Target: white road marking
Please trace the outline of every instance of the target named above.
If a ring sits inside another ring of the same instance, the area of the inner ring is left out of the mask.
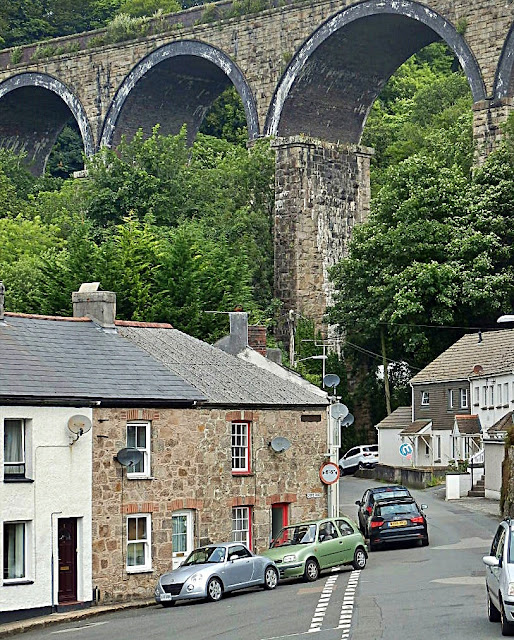
[[[443,578],[431,580],[431,582],[451,585],[455,585],[478,586],[483,587],[485,584],[485,577],[465,576],[461,577],[453,577]]]
[[[354,605],[355,594],[361,571],[359,570],[354,570],[351,574],[345,592],[341,609],[339,624],[337,628],[342,630],[341,640],[348,640],[350,632],[352,621]]]
[[[329,601],[332,595],[334,587],[338,577],[337,575],[329,576],[326,581],[322,592],[317,604],[315,612],[311,621],[308,633],[319,632],[320,630],[325,616]]]
[[[59,634],[73,632],[88,629],[92,627],[97,626],[108,624],[108,620],[103,622],[97,622],[87,623],[81,626],[77,627],[73,627],[69,629],[64,629],[56,631],[51,632],[51,634]]]

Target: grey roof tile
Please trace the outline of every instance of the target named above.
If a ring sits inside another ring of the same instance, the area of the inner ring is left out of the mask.
[[[514,367],[514,329],[483,332],[481,342],[477,333],[465,335],[418,373],[411,380],[412,384],[458,380],[511,371]]]
[[[458,428],[459,433],[472,435],[481,433],[481,423],[478,415],[455,415],[455,422]]]
[[[149,353],[160,361],[174,373],[188,381],[205,394],[211,404],[258,406],[311,406],[324,407],[327,403],[323,397],[290,381],[279,377],[255,365],[181,332],[175,329],[124,327],[118,326],[118,330],[120,334]]]
[[[167,403],[201,401],[205,399],[204,395],[195,387],[154,359],[146,352],[115,333],[105,332],[92,322],[72,322],[32,317],[9,315],[0,324],[0,398],[30,397],[35,398],[75,398],[108,400],[113,401],[132,400],[163,402]]]
[[[428,425],[431,423],[431,420],[425,420],[418,420],[410,423],[407,427],[403,429],[400,435],[413,435],[418,433],[424,429]]]
[[[408,426],[412,421],[412,409],[409,405],[408,407],[399,407],[390,414],[384,418],[381,422],[376,425],[377,428],[403,428]]]

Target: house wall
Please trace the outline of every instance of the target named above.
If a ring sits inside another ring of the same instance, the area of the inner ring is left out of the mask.
[[[26,442],[26,476],[34,481],[3,482],[4,460],[3,445],[0,449],[0,472],[2,476],[0,484],[0,558],[3,558],[3,531],[5,522],[24,521],[27,527],[27,542],[26,546],[27,574],[23,584],[1,584],[0,589],[0,608],[2,620],[21,618],[33,612],[51,611],[52,604],[57,604],[58,584],[57,524],[59,518],[78,518],[78,600],[87,602],[92,600],[91,579],[91,486],[92,456],[91,452],[92,432],[86,433],[70,447],[71,434],[67,427],[68,420],[71,416],[79,414],[92,418],[91,409],[72,407],[36,407],[8,406],[0,408],[0,442],[4,443],[4,419],[19,418],[29,421],[27,425],[28,435]],[[54,578],[52,582],[52,552],[54,557]]]
[[[249,506],[252,510],[252,534],[254,551],[266,549],[270,533],[271,504],[289,503],[289,522],[322,517],[327,513],[327,492],[318,474],[326,451],[326,414],[324,406],[306,411],[284,410],[237,411],[218,409],[175,409],[145,410],[95,409],[93,432],[93,585],[99,589],[99,600],[107,602],[140,597],[151,597],[159,575],[170,568],[172,555],[172,512],[181,509],[193,509],[195,513],[194,545],[231,539],[233,506]],[[128,420],[149,420],[151,424],[151,479],[129,480],[125,469],[112,459],[120,448],[126,447],[126,425]],[[141,573],[127,573],[125,564],[126,544],[125,521],[129,513],[152,513],[152,569]],[[231,470],[231,421],[242,419],[251,421],[252,466],[250,474],[234,477]],[[280,455],[272,451],[268,443],[279,434],[291,440],[291,447]],[[319,421],[312,421],[314,416],[319,416]],[[311,417],[303,421],[301,415]]]
[[[402,428],[393,429],[391,428],[377,428],[378,438],[379,460],[379,464],[382,464],[392,466],[403,466],[405,458],[399,454],[399,448],[402,441],[399,435],[402,429]]]
[[[420,440],[416,458],[416,451],[414,451],[412,460],[402,456],[399,451],[400,445],[404,442],[410,442],[415,449],[415,444],[405,436],[399,436],[403,428],[393,429],[389,428],[383,429],[377,429],[378,434],[379,454],[379,463],[390,466],[401,467],[421,467],[425,466],[444,467],[448,466],[448,462],[452,457],[451,431],[447,430],[433,430],[431,435],[427,435],[425,438],[429,443],[431,447],[435,447],[436,436],[441,436],[441,458],[439,459],[434,455],[434,463],[432,466],[432,451],[427,455],[425,451],[425,444]]]
[[[514,373],[507,373],[489,377],[473,378],[470,383],[473,412],[479,416],[483,431],[485,432],[509,411],[514,409]],[[494,386],[494,401],[491,403],[490,387]],[[484,403],[484,390],[487,386],[486,400]],[[507,386],[507,395],[505,395],[505,383]],[[498,387],[501,384],[501,397]]]
[[[488,440],[484,440],[484,444],[485,488],[485,497],[496,500],[500,500],[502,481],[502,465],[505,455],[505,443],[503,439],[496,441]]]
[[[463,381],[435,383],[421,383],[412,385],[412,402],[414,410],[414,420],[428,419],[432,420],[434,430],[443,429],[452,429],[454,424],[454,419],[455,415],[463,415],[470,414],[470,384],[468,380],[461,380]],[[460,401],[456,402],[453,407],[449,407],[449,391],[451,388],[454,392],[454,396],[460,400],[459,390],[465,387],[468,391],[468,407],[462,407]],[[429,394],[429,405],[425,406],[421,405],[422,391],[427,391]]]

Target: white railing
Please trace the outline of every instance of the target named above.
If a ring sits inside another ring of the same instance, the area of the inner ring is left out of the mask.
[[[483,465],[484,463],[484,449],[482,448],[481,450],[471,456],[469,460],[470,465],[478,466],[479,465]]]

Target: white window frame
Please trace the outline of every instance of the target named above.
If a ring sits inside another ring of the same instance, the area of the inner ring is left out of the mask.
[[[27,473],[26,454],[27,439],[26,436],[26,420],[21,418],[5,418],[3,427],[4,433],[3,449],[4,467],[4,478],[25,478]],[[21,458],[18,460],[7,460],[7,444],[6,423],[9,422],[19,423],[21,431]],[[21,472],[8,472],[7,468],[13,466],[23,467]]]
[[[421,406],[429,406],[429,391],[421,391]]]
[[[26,521],[4,521],[2,531],[3,541],[2,539],[3,547],[3,569],[2,567],[3,584],[15,584],[18,582],[26,582],[28,579],[28,562],[29,558],[28,549],[28,543],[29,523]],[[22,570],[19,575],[12,577],[7,577],[6,574],[8,567],[6,564],[7,546],[6,539],[6,526],[22,526],[21,532],[22,560],[21,558]]]
[[[126,522],[126,569],[127,573],[138,573],[152,571],[151,539],[152,535],[152,525],[151,514],[140,513],[127,515]],[[130,520],[136,520],[136,533],[138,527],[137,527],[139,519],[144,519],[146,522],[146,538],[139,538],[129,539],[130,531]],[[139,564],[129,565],[129,547],[139,544],[143,544],[144,562]]]
[[[448,392],[448,407],[449,409],[453,409],[454,407],[454,394],[455,390],[453,389],[449,389]]]
[[[135,448],[142,452],[143,457],[140,463],[141,470],[135,471],[133,466],[127,467],[127,479],[149,478],[151,475],[151,457],[150,453],[151,449],[151,422],[147,421],[132,421],[127,423],[126,436],[127,447],[130,447],[129,442],[129,428],[134,428],[136,432],[135,443],[134,449]],[[137,446],[137,433],[140,429],[144,429],[145,437],[145,446]]]
[[[510,383],[507,382],[503,383],[503,390],[504,394],[503,403],[504,406],[508,406],[509,400],[509,384]]]
[[[495,386],[494,383],[490,385],[490,406],[493,407],[494,405],[494,395],[495,397],[494,390]]]
[[[242,542],[251,550],[251,508],[247,506],[232,507],[232,542]]]
[[[246,421],[233,421],[231,424],[231,468],[233,474],[250,473],[250,422]]]
[[[477,387],[474,387],[474,405],[478,406],[479,405],[480,397],[480,390],[479,386],[475,386]]]
[[[483,406],[485,409],[487,406],[487,401],[488,389],[487,385],[485,385],[482,387],[483,393],[482,392],[483,404],[482,402]]]
[[[461,388],[460,391],[460,407],[463,408],[468,408],[469,406],[469,396],[468,389],[466,388]]]

